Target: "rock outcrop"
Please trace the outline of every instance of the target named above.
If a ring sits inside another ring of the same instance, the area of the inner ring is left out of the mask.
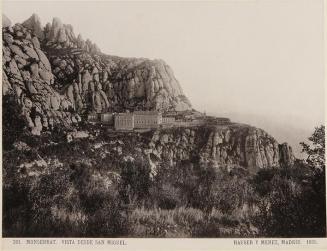
[[[29,19],[23,22],[22,26],[29,31],[33,45],[37,50],[35,54],[30,49],[25,57],[15,46],[16,53],[24,59],[31,58],[38,60],[42,60],[44,67],[54,75],[52,84],[57,91],[64,94],[72,105],[73,111],[80,112],[83,110],[92,110],[97,112],[135,110],[187,110],[191,108],[191,104],[183,93],[182,89],[175,77],[171,68],[162,60],[154,60],[130,58],[123,58],[102,54],[99,48],[89,40],[83,40],[81,35],[75,36],[72,26],[64,24],[57,18],[53,19],[52,24],[48,23],[43,29],[38,15],[33,14]],[[41,77],[47,81],[52,80],[51,76],[41,71]]]
[[[279,145],[279,159],[282,167],[283,166],[292,166],[294,164],[295,158],[293,154],[292,148],[286,143],[284,143]]]
[[[69,127],[73,123],[72,118],[79,115],[67,111],[72,104],[64,95],[60,95],[52,86],[54,82],[54,78],[51,66],[45,54],[40,48],[38,38],[31,33],[29,29],[22,25],[17,24],[12,27],[3,28],[3,59],[2,64],[3,74],[3,83],[2,87],[3,95],[12,95],[16,97],[17,105],[19,105],[26,120],[26,124],[30,129],[32,133],[39,136],[42,130],[47,130],[56,125],[61,125]]]
[[[280,144],[272,137],[262,130],[251,126],[234,124],[229,126],[212,128],[208,127],[184,128],[169,130],[156,131],[153,135],[146,151],[151,153],[161,160],[165,160],[170,162],[170,164],[182,160],[190,160],[198,157],[202,163],[210,163],[217,167],[225,167],[230,169],[236,167],[245,167],[251,172],[255,172],[261,168],[276,167],[289,167],[293,165],[294,161],[292,150],[286,143]]]
[[[48,54],[53,70],[58,87],[66,89],[66,95],[74,105],[72,106],[79,112],[84,106],[98,112],[113,111],[136,110],[187,110],[191,108],[191,104],[185,96],[170,67],[163,60],[154,60],[130,58],[123,58],[102,54],[96,45],[89,40],[84,41],[80,34],[76,37],[71,26],[62,24],[60,20],[55,18],[52,23],[52,25],[48,24],[45,29],[45,34],[44,47]]]
[[[117,97],[115,101],[117,105],[131,109],[133,108],[137,110],[145,109],[148,110],[159,110],[163,111],[168,110],[174,110],[179,111],[191,109],[191,104],[183,93],[182,89],[175,77],[172,70],[164,61],[159,60],[135,59],[113,58],[116,67],[112,67],[112,72],[109,83],[104,86],[104,90],[110,95],[113,95]]]
[[[74,108],[78,110],[82,107],[91,107],[93,110],[101,112],[109,111],[142,110],[158,110],[162,111],[171,110],[187,110],[191,108],[191,104],[185,96],[170,67],[163,60],[134,59],[130,59],[108,56],[91,54],[84,51],[77,53],[72,52],[59,55],[58,51],[49,53],[49,58],[58,84],[60,88],[66,88],[66,94],[74,104]],[[98,105],[94,105],[94,96],[99,100]],[[67,82],[71,84],[67,88]]]
[[[44,29],[45,42],[45,46],[49,48],[61,49],[65,49],[70,48],[80,49],[93,54],[100,53],[100,50],[97,45],[93,43],[88,39],[85,42],[80,34],[76,37],[72,26],[68,24],[63,24],[59,18],[55,17],[52,22],[52,24],[48,23],[47,24]]]

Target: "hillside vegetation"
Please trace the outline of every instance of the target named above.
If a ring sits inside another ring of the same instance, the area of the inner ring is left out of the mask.
[[[4,236],[9,237],[45,236],[58,237],[68,236],[109,237],[125,236],[132,237],[291,237],[325,236],[324,163],[313,158],[318,153],[311,153],[307,162],[297,160],[293,167],[261,169],[254,174],[243,168],[216,167],[210,162],[204,162],[195,156],[188,160],[180,160],[173,164],[167,159],[159,159],[144,153],[142,147],[151,141],[152,131],[144,134],[128,133],[99,135],[93,139],[79,140],[69,143],[59,137],[45,136],[39,138],[24,136],[9,150],[4,152],[3,190],[4,204],[3,212]]]

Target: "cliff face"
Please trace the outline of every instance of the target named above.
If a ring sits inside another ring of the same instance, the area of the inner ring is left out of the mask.
[[[66,95],[72,103],[75,110],[82,111],[84,107],[100,112],[110,111],[141,110],[158,110],[162,111],[171,110],[188,110],[192,106],[184,95],[180,86],[175,78],[171,69],[164,61],[160,60],[136,59],[130,59],[114,57],[105,55],[91,54],[84,51],[75,51],[70,49],[48,50],[50,63],[53,67],[53,73],[57,81],[58,88],[64,91]]]
[[[34,135],[39,135],[45,131],[51,131],[57,125],[62,126],[70,130],[81,121],[81,114],[87,111],[105,112],[110,111],[115,112],[139,110],[179,111],[191,109],[191,105],[175,77],[171,68],[163,60],[151,60],[140,58],[124,58],[102,54],[97,46],[89,40],[84,41],[81,35],[75,36],[72,26],[63,24],[57,18],[43,28],[38,17],[34,15],[23,23],[12,26],[8,18],[3,17],[4,26],[2,30],[3,38],[3,96],[10,96],[14,98],[21,111],[27,126]],[[293,164],[294,158],[290,147],[284,144],[280,145],[270,136],[262,130],[249,126],[233,124],[225,127],[200,127],[159,130],[153,133],[147,144],[141,146],[152,166],[156,166],[156,161],[168,161],[172,164],[181,160],[199,159],[203,162],[210,162],[219,167],[224,166],[230,168],[237,166],[247,167],[255,170],[259,168],[289,166]]]
[[[257,128],[245,125],[235,125],[220,127],[181,128],[179,129],[156,131],[153,135],[149,144],[149,152],[161,160],[166,160],[172,163],[182,160],[199,159],[203,163],[210,163],[217,167],[225,167],[229,168],[238,167],[245,167],[250,171],[256,172],[260,168],[293,166],[294,158],[290,147],[286,143],[280,144],[272,137],[262,130]]]
[[[80,119],[79,115],[73,112],[67,112],[67,108],[71,105],[69,99],[64,95],[62,95],[52,87],[54,82],[54,76],[52,73],[52,68],[46,55],[41,49],[39,41],[37,37],[29,32],[30,31],[19,23],[12,27],[3,28],[3,57],[2,66],[3,72],[2,76],[3,80],[3,95],[11,95],[15,97],[17,104],[21,107],[22,113],[25,118],[27,126],[29,127],[33,134],[39,135],[42,130],[45,131],[56,124],[60,124],[69,127],[72,123],[77,123]]]

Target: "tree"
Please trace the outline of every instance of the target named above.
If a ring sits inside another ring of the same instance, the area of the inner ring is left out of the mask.
[[[307,144],[301,141],[302,148],[303,146],[302,152],[305,152],[307,155],[306,163],[313,169],[313,175],[310,179],[311,186],[313,191],[308,195],[315,203],[313,212],[317,212],[313,216],[317,222],[316,232],[326,237],[326,197],[325,174],[325,126],[321,125],[320,127],[316,127],[314,133],[308,138],[311,144]]]
[[[326,237],[326,211],[325,180],[325,147],[324,136],[325,126],[316,127],[313,134],[308,138],[310,142],[306,143],[301,142],[303,150],[307,155],[306,161],[297,161],[292,169],[281,170],[279,169],[271,170],[267,173],[260,173],[253,179],[255,191],[263,198],[259,204],[260,211],[255,218],[255,222],[260,231],[261,235],[269,237]],[[265,177],[269,179],[262,179]]]
[[[320,127],[316,127],[314,133],[308,138],[310,142],[309,144],[303,142],[299,143],[302,145],[302,152],[306,153],[307,157],[306,162],[312,167],[316,167],[322,169],[324,169],[325,165],[325,127],[326,126],[322,125]]]
[[[130,204],[134,201],[138,201],[140,203],[148,198],[150,183],[151,183],[150,176],[151,168],[144,158],[141,156],[135,156],[135,159],[126,161],[122,164],[121,175],[120,193],[123,200],[126,204]]]

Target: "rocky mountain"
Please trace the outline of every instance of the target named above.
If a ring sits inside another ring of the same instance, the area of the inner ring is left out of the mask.
[[[30,18],[21,24],[10,25],[9,19],[4,16],[3,41],[3,94],[14,93],[25,114],[31,129],[33,124],[41,130],[41,124],[46,128],[48,124],[63,123],[67,126],[73,124],[80,119],[77,113],[95,111],[99,112],[112,111],[139,110],[187,110],[191,108],[191,104],[184,95],[180,86],[173,73],[172,69],[162,60],[135,59],[123,58],[102,54],[97,46],[89,40],[84,41],[81,35],[75,36],[72,25],[63,24],[58,18],[54,18],[52,24],[49,23],[43,28],[37,15],[33,14]],[[38,115],[37,122],[28,114],[35,108]]]
[[[67,131],[71,130],[81,122],[84,113],[93,112],[116,112],[140,110],[183,111],[192,109],[191,104],[185,95],[171,68],[162,60],[152,60],[140,58],[125,58],[103,54],[97,46],[89,40],[84,40],[81,35],[76,36],[71,25],[64,24],[57,18],[43,27],[37,15],[33,14],[30,18],[21,24],[12,25],[9,19],[3,16],[3,26],[2,30],[3,40],[3,96],[12,98],[19,109],[27,127],[33,135],[40,135],[44,132],[52,132],[57,126],[64,127]],[[233,124],[223,127],[209,127],[203,126],[191,128],[186,127],[155,131],[149,138],[148,144],[142,146],[147,156],[152,156],[149,160],[150,164],[155,166],[156,159],[169,159],[172,163],[193,158],[198,158],[203,162],[211,162],[217,166],[225,166],[229,168],[237,166],[250,168],[254,170],[259,168],[289,166],[293,164],[294,158],[291,148],[285,144],[280,145],[275,139],[262,130],[250,126],[238,124]]]

